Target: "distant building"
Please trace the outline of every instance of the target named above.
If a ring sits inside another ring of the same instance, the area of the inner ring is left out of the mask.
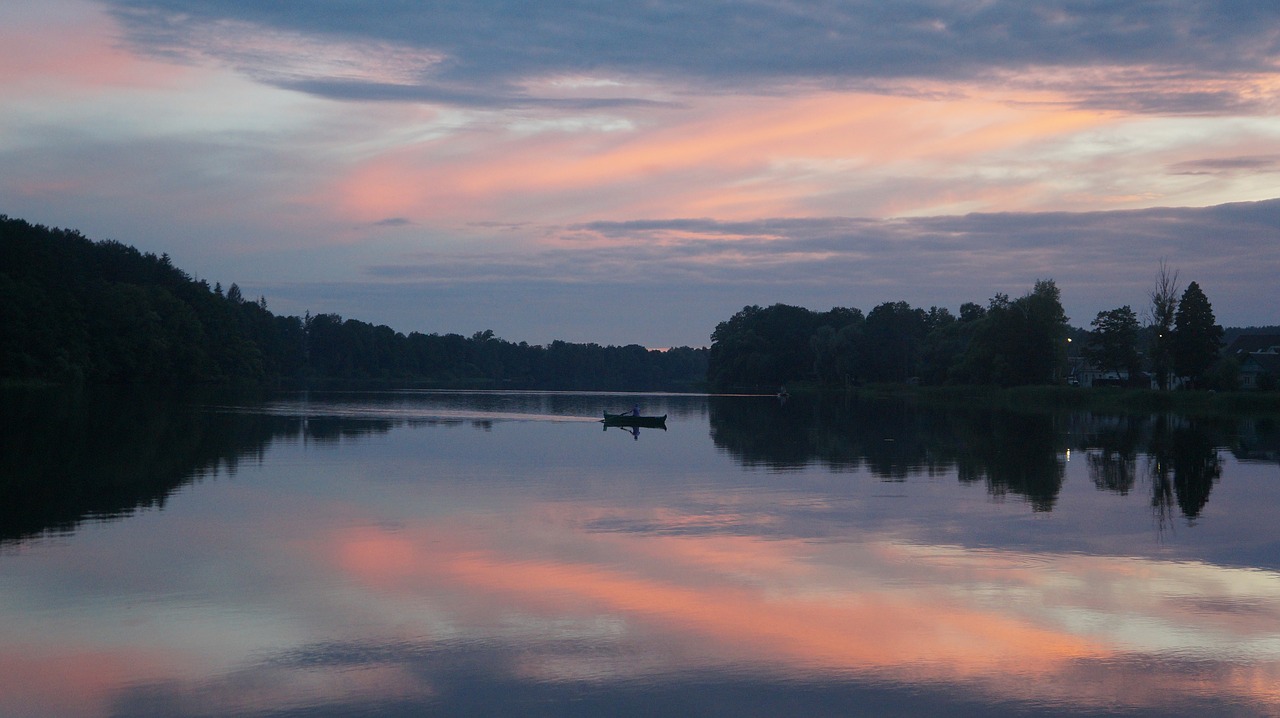
[[[1280,335],[1272,334],[1240,335],[1224,352],[1224,356],[1235,358],[1239,363],[1239,374],[1241,389],[1274,388],[1280,381]]]
[[[1275,388],[1280,380],[1280,353],[1251,353],[1243,356],[1240,360],[1239,378],[1241,388],[1246,389],[1269,388]]]
[[[1098,386],[1129,386],[1131,381],[1130,372],[1123,370],[1101,370],[1084,357],[1077,356],[1068,358],[1068,370],[1067,383],[1072,386],[1078,386],[1087,388]]]

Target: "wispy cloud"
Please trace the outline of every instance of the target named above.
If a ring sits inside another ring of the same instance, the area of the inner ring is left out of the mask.
[[[1181,162],[1170,167],[1170,172],[1177,174],[1208,175],[1227,175],[1241,173],[1261,173],[1270,174],[1280,172],[1280,154],[1226,157],[1217,157]]]
[[[371,274],[392,278],[422,277],[464,279],[563,277],[568,281],[677,279],[695,273],[706,281],[802,283],[911,276],[952,277],[959,286],[984,275],[992,285],[1000,274],[1025,277],[1031,272],[1112,272],[1116,265],[1139,270],[1137,280],[1147,281],[1153,257],[1182,257],[1194,264],[1210,263],[1215,257],[1247,255],[1269,262],[1280,261],[1280,244],[1262,245],[1280,232],[1280,200],[1202,208],[1169,208],[1087,213],[1008,213],[892,219],[844,218],[786,218],[739,221],[692,218],[661,220],[599,221],[545,230],[565,241],[563,246],[528,253],[516,260],[509,254],[430,254],[426,263],[409,262],[370,267]]]
[[[1201,208],[1172,208],[1086,213],[1011,213],[893,219],[839,218],[768,219],[736,222],[694,218],[663,220],[604,221],[540,230],[562,238],[563,245],[515,254],[505,252],[429,253],[366,267],[370,280],[400,287],[450,287],[456,292],[469,285],[503,293],[514,291],[541,298],[584,294],[605,302],[624,287],[632,294],[651,293],[646,304],[656,312],[669,311],[667,321],[689,344],[743,304],[782,301],[823,309],[833,306],[858,306],[866,311],[883,302],[905,300],[917,306],[941,305],[955,310],[965,301],[984,303],[997,292],[1021,294],[1038,278],[1053,278],[1063,289],[1063,298],[1074,324],[1085,327],[1097,312],[1123,305],[1142,306],[1161,257],[1204,286],[1220,318],[1234,324],[1266,323],[1280,297],[1280,288],[1270,279],[1280,260],[1280,200]],[[692,285],[702,289],[712,310],[681,308]]]
[[[1280,9],[1265,3],[1222,3],[1173,0],[1112,5],[1059,0],[1030,4],[1013,0],[973,3],[950,0],[911,0],[889,4],[859,0],[819,4],[664,2],[602,6],[577,0],[535,3],[406,2],[369,7],[331,1],[310,4],[306,13],[246,0],[113,0],[135,46],[155,52],[196,52],[219,56],[267,79],[325,96],[437,101],[479,106],[552,100],[522,91],[534,79],[566,75],[677,80],[687,91],[793,92],[798,88],[866,89],[872,83],[910,79],[972,80],[998,73],[1034,74],[1035,69],[1129,68],[1180,79],[1168,94],[1156,83],[1135,94],[1091,90],[1092,84],[1062,73],[1054,83],[1074,90],[1081,103],[1164,112],[1259,105],[1229,83],[1198,92],[1187,86],[1224,77],[1224,73],[1273,75],[1280,42],[1271,30],[1280,22]],[[383,47],[398,69],[394,83],[357,76],[324,62],[306,77],[290,81],[265,66],[270,55],[244,51],[244,44],[280,37],[308,37],[334,46]]]

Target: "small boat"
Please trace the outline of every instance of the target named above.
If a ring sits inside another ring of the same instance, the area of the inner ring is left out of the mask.
[[[603,420],[606,425],[619,426],[658,427],[664,428],[667,415],[655,416],[649,416],[637,415],[630,413],[616,414],[612,414],[607,411],[603,413],[604,418]]]

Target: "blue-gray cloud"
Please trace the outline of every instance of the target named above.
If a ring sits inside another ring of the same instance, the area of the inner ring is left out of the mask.
[[[977,213],[968,215],[877,220],[853,218],[777,219],[728,223],[709,219],[679,219],[667,221],[599,222],[576,225],[576,229],[620,240],[620,247],[650,247],[655,236],[670,234],[699,237],[690,243],[705,252],[742,256],[746,254],[822,256],[821,264],[838,272],[841,257],[858,264],[881,260],[907,265],[962,265],[961,275],[969,272],[967,257],[984,256],[997,265],[1026,266],[1030,254],[1051,258],[1052,265],[1041,261],[1043,268],[1089,266],[1118,261],[1149,261],[1152,256],[1184,255],[1199,262],[1207,256],[1238,257],[1243,262],[1280,259],[1280,199],[1262,202],[1230,204],[1207,208],[1160,208],[1103,212]]]
[[[1168,168],[1172,174],[1202,175],[1221,175],[1271,173],[1280,173],[1280,155],[1251,155],[1241,156],[1209,158],[1178,163]]]
[[[490,312],[488,322],[472,317],[470,327],[491,326],[506,336],[543,341],[546,337],[524,337],[525,326],[560,320],[568,333],[608,315],[661,317],[660,328],[626,324],[611,341],[638,341],[655,345],[699,342],[715,324],[743,305],[785,302],[821,309],[854,305],[866,310],[882,302],[904,300],[916,306],[940,305],[955,309],[966,300],[984,303],[997,292],[1021,295],[1038,278],[1056,279],[1072,322],[1083,327],[1100,311],[1127,304],[1141,309],[1162,258],[1206,289],[1221,321],[1232,326],[1279,322],[1280,284],[1273,279],[1280,262],[1280,200],[1199,208],[1168,208],[1086,213],[1008,213],[882,220],[854,218],[774,219],[728,222],[697,218],[588,223],[559,229],[564,236],[582,238],[569,247],[518,254],[466,255],[426,254],[366,269],[375,284],[389,282],[399,292],[421,292],[433,299],[414,306],[449,306],[439,317],[455,321],[477,310]],[[506,307],[467,305],[479,296]]]
[[[627,97],[617,98],[594,97],[580,98],[562,98],[540,97],[517,91],[491,93],[463,90],[430,84],[401,84],[352,80],[324,79],[277,79],[268,78],[269,82],[277,87],[340,100],[366,101],[417,102],[466,106],[476,108],[544,107],[574,110],[596,110],[623,107],[650,106],[673,106],[677,103]]]
[[[544,281],[568,284],[622,283],[637,284],[689,281],[730,284],[839,286],[849,283],[922,287],[944,285],[980,292],[1002,290],[1009,279],[1068,274],[1085,280],[1092,276],[1145,283],[1160,257],[1180,258],[1193,266],[1226,266],[1244,274],[1280,266],[1280,200],[1200,208],[1164,208],[1101,212],[994,213],[900,219],[828,218],[768,219],[736,222],[707,219],[647,220],[587,223],[562,228],[562,236],[597,240],[581,245],[517,254],[423,254],[420,260],[368,267],[370,275],[391,280],[467,281]]]
[[[587,0],[401,1],[371,3],[323,0],[305,5],[239,0],[106,0],[126,27],[131,43],[155,53],[236,54],[208,38],[220,24],[296,34],[317,41],[412,48],[432,53],[440,61],[423,64],[412,78],[391,83],[344,78],[279,76],[261,57],[226,57],[245,72],[281,86],[334,98],[426,101],[475,106],[577,102],[589,107],[648,100],[602,96],[570,100],[538,95],[523,85],[526,79],[562,75],[598,75],[658,80],[693,91],[784,92],[796,87],[881,87],[901,79],[963,79],[1015,75],[1036,67],[1084,71],[1063,83],[1074,84],[1079,104],[1165,112],[1258,111],[1269,102],[1225,86],[1206,90],[1195,83],[1238,73],[1274,74],[1280,53],[1280,5],[1249,0],[1151,0],[1118,4],[1093,0],[995,0],[979,3],[962,0],[834,0],[812,3],[664,0],[642,3],[600,3]],[[1133,77],[1101,75],[1102,69],[1131,68]]]

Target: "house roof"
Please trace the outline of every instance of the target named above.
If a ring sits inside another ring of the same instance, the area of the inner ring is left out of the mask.
[[[1267,351],[1277,347],[1276,351],[1280,351],[1280,334],[1256,334],[1254,335],[1242,335],[1236,338],[1225,351],[1229,355],[1249,354]]]
[[[1250,371],[1254,365],[1262,371],[1280,376],[1280,354],[1255,353],[1247,354],[1242,357],[1241,366],[1241,371]]]

